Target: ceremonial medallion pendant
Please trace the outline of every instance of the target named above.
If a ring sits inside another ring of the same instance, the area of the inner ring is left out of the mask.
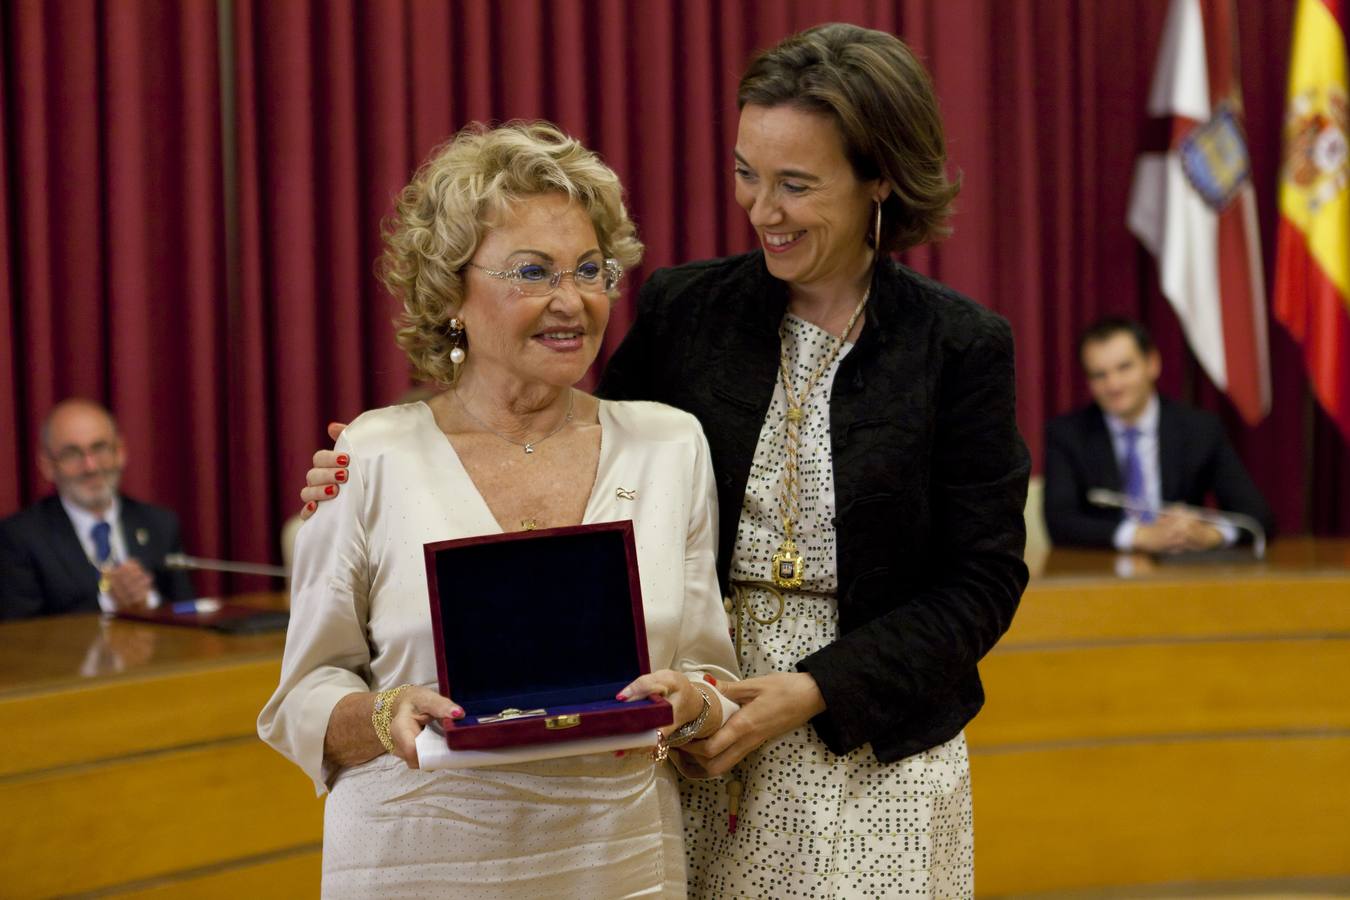
[[[786,539],[772,558],[772,575],[774,584],[780,588],[791,589],[800,587],[803,583],[804,561],[793,540]]]

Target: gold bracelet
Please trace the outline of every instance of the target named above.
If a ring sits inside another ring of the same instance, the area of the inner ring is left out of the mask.
[[[376,736],[387,752],[394,753],[394,747],[389,730],[398,696],[412,685],[403,684],[393,688],[377,693],[374,703],[371,720]]]
[[[696,685],[692,685],[702,698],[702,706],[698,715],[693,719],[677,728],[666,740],[667,747],[673,749],[692,741],[707,721],[711,707],[711,702],[708,692]]]

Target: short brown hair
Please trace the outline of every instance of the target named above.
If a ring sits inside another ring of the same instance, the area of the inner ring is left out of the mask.
[[[626,270],[637,266],[644,250],[623,202],[623,188],[616,174],[594,153],[548,122],[511,122],[495,129],[475,122],[432,153],[398,197],[394,214],[384,222],[385,249],[376,268],[381,280],[404,308],[398,320],[397,339],[420,379],[451,385],[455,376],[448,325],[463,300],[463,270],[492,226],[494,214],[518,199],[544,194],[562,194],[580,205],[590,217],[605,256],[617,259]]]
[[[1108,315],[1097,320],[1088,327],[1079,338],[1078,349],[1080,361],[1088,344],[1105,342],[1120,334],[1129,335],[1134,341],[1141,354],[1146,357],[1155,350],[1155,344],[1148,330],[1138,321],[1121,316]]]
[[[829,23],[801,31],[753,58],[739,84],[738,106],[790,106],[830,116],[838,125],[849,160],[859,180],[885,179],[893,190],[882,206],[881,252],[895,252],[946,236],[954,198],[959,191],[959,179],[947,179],[944,132],[930,78],[908,47],[894,35],[849,24]]]

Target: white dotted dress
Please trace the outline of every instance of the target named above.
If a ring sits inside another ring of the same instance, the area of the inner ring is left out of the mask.
[[[744,787],[737,831],[729,834],[724,781],[688,781],[682,786],[691,898],[765,898],[968,897],[973,895],[973,842],[969,766],[963,734],[935,748],[890,765],[879,764],[869,744],[841,757],[830,752],[809,724],[768,743],[747,757],[738,769]],[[795,540],[805,561],[804,593],[786,591],[782,618],[768,625],[743,618],[742,671],[746,677],[794,670],[796,662],[838,638],[833,479],[829,427],[829,390],[840,361],[853,346],[848,343],[804,402],[799,463],[800,511]],[[783,539],[777,500],[786,453],[785,394],[778,384],[752,462],[731,565],[731,578],[738,581],[770,581],[770,560]],[[783,328],[783,345],[798,392],[828,353],[835,337],[797,317],[787,316]],[[760,619],[770,619],[778,606],[772,595],[762,590],[752,593],[751,608]]]

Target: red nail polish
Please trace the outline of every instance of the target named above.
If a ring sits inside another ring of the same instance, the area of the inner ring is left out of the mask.
[[[341,482],[346,482],[347,474],[346,470],[340,469],[334,475],[336,481]]]
[[[626,699],[625,693],[622,691],[616,694],[616,699],[621,701]]]
[[[336,490],[335,486],[331,485],[325,487],[324,491],[327,496],[333,496]]]
[[[336,459],[337,465],[342,466],[347,466],[349,463],[349,459],[348,455],[344,454],[339,454]]]
[[[312,512],[316,510],[317,504],[315,501],[310,501],[307,505],[308,510]]]
[[[709,685],[716,687],[718,683],[714,676],[704,674],[704,678]]]
[[[623,758],[626,754],[626,750],[618,750],[613,753],[616,758]]]
[[[459,719],[463,718],[465,714],[463,709],[456,708],[451,711],[450,716],[453,719]]]

